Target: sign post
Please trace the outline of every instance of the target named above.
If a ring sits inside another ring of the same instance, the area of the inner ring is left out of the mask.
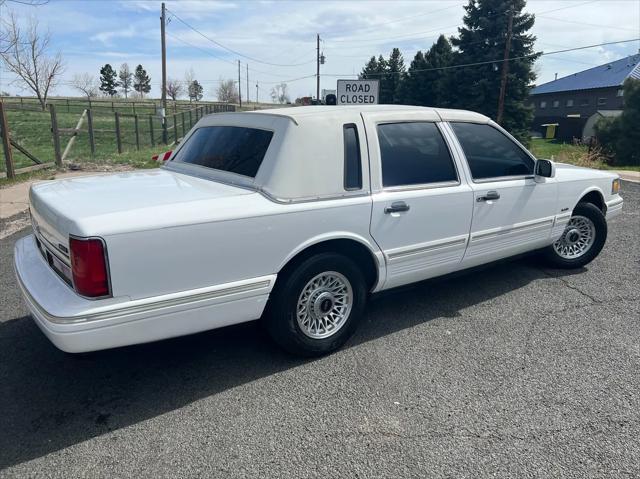
[[[337,105],[353,105],[374,104],[378,104],[379,94],[379,80],[337,80]]]

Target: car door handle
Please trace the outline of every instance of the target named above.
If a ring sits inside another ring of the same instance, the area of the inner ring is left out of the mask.
[[[485,196],[481,196],[477,198],[477,202],[481,202],[497,200],[501,197],[497,191],[489,191]]]
[[[387,214],[410,211],[409,210],[410,206],[403,201],[399,201],[397,202],[393,202],[391,205],[384,208],[384,213]]]

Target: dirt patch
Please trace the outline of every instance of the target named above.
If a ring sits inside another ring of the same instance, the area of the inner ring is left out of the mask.
[[[0,239],[7,237],[22,229],[30,225],[30,219],[28,211],[24,211],[10,217],[4,219],[0,218]]]

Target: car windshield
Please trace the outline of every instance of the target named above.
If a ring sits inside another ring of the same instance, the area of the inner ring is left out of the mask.
[[[193,164],[213,169],[225,171],[254,178],[263,160],[272,138],[274,132],[253,128],[230,126],[210,126],[197,129],[175,155],[173,161]]]

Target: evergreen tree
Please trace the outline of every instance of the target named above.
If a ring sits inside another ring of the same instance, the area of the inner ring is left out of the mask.
[[[430,103],[422,96],[422,80],[424,73],[420,71],[428,68],[423,51],[418,51],[411,62],[407,71],[402,80],[400,87],[399,96],[402,103],[409,105],[425,106]]]
[[[131,89],[133,79],[133,75],[131,72],[127,63],[123,63],[120,68],[118,75],[119,80],[118,85],[123,91],[126,99],[128,97],[128,93]]]
[[[383,90],[387,88],[387,73],[388,71],[387,62],[381,54],[376,60],[376,56],[372,56],[363,69],[359,76],[360,79],[378,80],[379,84],[379,103],[390,103],[390,101],[382,101],[387,99],[387,97],[382,98]]]
[[[134,82],[133,87],[140,95],[142,97],[151,90],[150,82],[150,78],[145,70],[140,63],[136,68],[134,75]]]
[[[394,48],[391,53],[389,59],[386,63],[384,71],[385,75],[381,75],[380,90],[380,103],[384,104],[401,103],[401,91],[400,86],[406,71],[402,54],[398,48]]]
[[[190,100],[197,101],[199,101],[203,96],[203,88],[201,84],[196,80],[193,80],[191,84],[189,85],[188,89],[188,93]]]
[[[388,92],[387,84],[388,74],[388,63],[386,59],[380,54],[376,63],[376,70],[373,78],[377,78],[379,81],[379,103],[382,104],[386,103],[390,103],[389,98],[385,95],[383,98],[383,92]]]
[[[378,63],[375,56],[372,56],[369,61],[365,66],[359,76],[359,79],[378,79],[377,75],[378,71]]]
[[[491,63],[454,69],[452,73],[451,92],[455,100],[452,105],[477,111],[495,119],[497,114],[501,74],[507,34],[509,11],[513,10],[513,22],[511,48],[509,54],[511,58],[519,58],[509,62],[503,122],[502,126],[518,138],[526,141],[533,114],[533,108],[526,105],[529,93],[529,86],[536,78],[533,65],[537,57],[533,49],[535,36],[528,34],[535,21],[534,16],[523,12],[527,0],[469,0],[464,18],[464,26],[459,29],[459,38],[452,38],[452,43],[458,50],[454,56],[454,64],[474,63],[486,61]]]
[[[117,93],[117,89],[118,83],[117,78],[117,74],[110,64],[105,64],[100,70],[100,85],[99,89],[104,93],[112,97]]]
[[[454,100],[451,70],[446,68],[452,65],[453,55],[451,44],[443,34],[438,39],[432,46],[425,56],[426,63],[428,69],[434,69],[423,74],[423,89],[430,92],[427,98],[431,105],[437,107],[447,107],[451,105]]]

